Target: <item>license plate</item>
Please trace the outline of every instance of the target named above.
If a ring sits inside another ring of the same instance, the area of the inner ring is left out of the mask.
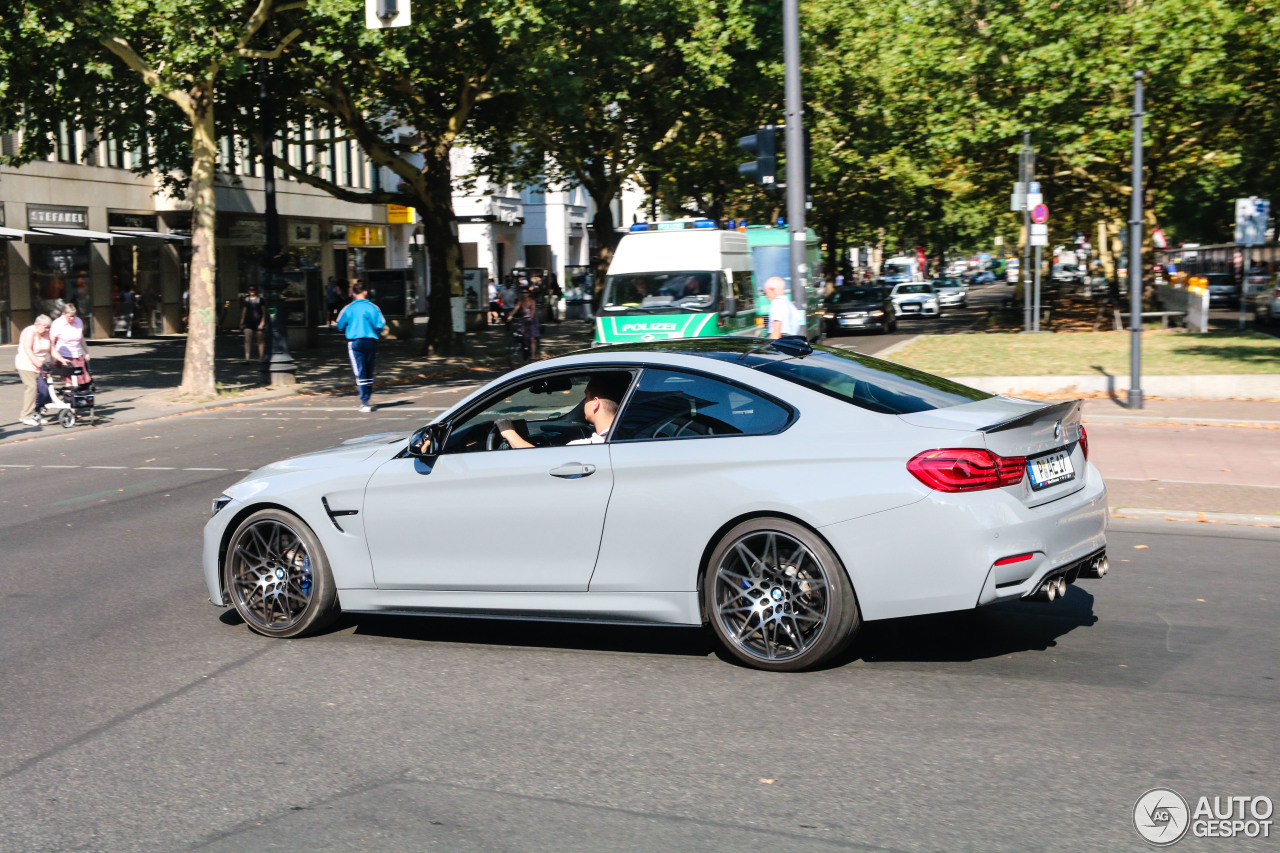
[[[839,322],[841,326],[861,326],[866,324],[866,320],[862,319],[841,319]]]
[[[1028,471],[1033,490],[1038,490],[1074,479],[1074,471],[1068,451],[1063,450],[1028,460]]]
[[[921,306],[917,303],[909,303],[901,305],[902,309],[906,312],[919,312]]]

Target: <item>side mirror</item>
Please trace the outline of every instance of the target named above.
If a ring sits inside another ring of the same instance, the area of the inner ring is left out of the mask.
[[[414,433],[409,442],[406,453],[410,457],[417,458],[434,457],[442,451],[451,426],[450,422],[437,422],[421,428]]]

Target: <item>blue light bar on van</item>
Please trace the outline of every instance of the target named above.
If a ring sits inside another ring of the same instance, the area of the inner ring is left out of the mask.
[[[697,229],[712,229],[716,228],[716,221],[709,219],[700,219],[693,222],[693,227]]]
[[[629,231],[634,232],[640,232],[649,230],[649,224],[642,222],[631,224]]]
[[[640,222],[632,224],[629,229],[630,232],[662,231],[676,231],[692,229],[714,229],[718,227],[716,221],[709,219],[698,219],[696,220],[682,220],[651,223],[647,222]]]

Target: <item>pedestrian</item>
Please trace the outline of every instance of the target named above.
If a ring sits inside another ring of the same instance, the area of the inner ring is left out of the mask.
[[[488,323],[495,325],[499,322],[501,310],[501,305],[499,292],[494,279],[489,276],[487,289],[488,307]]]
[[[342,294],[338,284],[336,276],[330,276],[326,290],[327,323],[331,326],[335,325],[338,314],[341,307]]]
[[[73,385],[85,384],[91,380],[88,363],[89,356],[84,339],[84,323],[77,315],[78,310],[74,302],[64,302],[60,316],[50,325],[50,354],[53,359],[64,366],[74,366],[82,372],[71,380]]]
[[[244,358],[242,363],[249,364],[251,357],[252,344],[256,338],[260,360],[265,358],[265,338],[264,334],[266,314],[256,286],[251,285],[248,289],[248,295],[243,301],[240,325],[244,335]]]
[[[38,378],[51,350],[49,331],[52,322],[48,315],[42,314],[35,318],[34,322],[21,332],[15,358],[15,366],[24,387],[23,399],[19,422],[29,426],[40,426],[41,422],[35,413],[38,406]]]
[[[785,296],[786,282],[780,276],[773,276],[766,281],[763,288],[766,298],[769,302],[768,337],[774,339],[787,335],[800,335],[798,311]]]
[[[508,321],[520,324],[521,329],[524,339],[528,342],[530,359],[538,359],[538,345],[540,337],[540,325],[538,314],[537,300],[528,288],[524,288],[508,317]]]
[[[386,322],[380,309],[368,299],[367,289],[362,281],[356,281],[351,288],[352,301],[339,314],[336,323],[337,329],[346,335],[350,361],[355,374],[361,403],[359,410],[364,413],[374,411],[370,403],[378,338],[386,327]]]

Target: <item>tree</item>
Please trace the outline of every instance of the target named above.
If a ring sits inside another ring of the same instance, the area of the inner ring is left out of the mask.
[[[325,176],[325,165],[316,158],[300,158],[299,166],[281,161],[278,168],[295,179],[348,201],[401,204],[416,209],[423,227],[431,275],[428,330],[423,350],[450,355],[458,349],[451,322],[450,296],[462,294],[462,261],[452,203],[453,181],[451,156],[455,146],[474,120],[477,106],[491,99],[494,78],[504,64],[515,60],[532,8],[489,0],[437,0],[429,5],[415,4],[411,26],[383,31],[365,30],[362,0],[313,0],[307,9],[306,35],[277,67],[280,83],[297,94],[290,107],[293,122],[331,125],[337,130],[328,140],[353,139],[376,166],[394,173],[397,185],[369,191],[348,190]]]
[[[214,360],[216,255],[214,249],[216,208],[213,183],[217,161],[215,114],[221,84],[249,73],[249,59],[277,57],[300,32],[296,29],[265,47],[257,47],[274,17],[300,7],[303,3],[256,0],[26,0],[20,8],[8,11],[18,20],[4,41],[19,73],[7,79],[5,122],[25,129],[22,160],[47,152],[49,130],[70,112],[79,126],[115,132],[155,155],[148,165],[162,172],[179,165],[186,172],[185,188],[192,205],[192,248],[189,322],[181,391],[205,397],[215,394]],[[29,65],[44,47],[67,60],[62,76],[51,86],[41,82]],[[177,114],[189,134],[182,158],[174,139],[162,130]]]

